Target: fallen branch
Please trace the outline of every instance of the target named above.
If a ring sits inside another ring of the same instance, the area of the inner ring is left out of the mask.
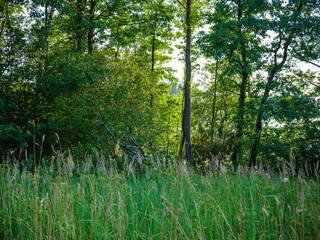
[[[122,141],[116,139],[115,135],[113,133],[102,120],[102,118],[101,113],[100,113],[98,104],[96,102],[92,102],[95,104],[99,118],[100,119],[95,121],[95,122],[101,125],[106,131],[111,138],[111,142],[117,144],[122,148],[133,155],[130,165],[131,166],[134,164],[135,160],[140,160],[143,162],[146,160],[152,160],[145,156],[145,152],[143,151],[142,147],[140,147],[137,141],[134,137],[132,133],[131,127],[129,125],[129,129],[131,136],[128,137],[124,134],[123,136],[125,140],[124,142],[120,142]],[[106,145],[107,145],[100,137],[96,136],[100,142],[101,142]],[[129,145],[127,140],[128,138],[130,139],[133,144],[134,145]]]

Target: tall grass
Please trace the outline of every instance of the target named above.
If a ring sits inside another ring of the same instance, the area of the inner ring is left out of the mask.
[[[201,175],[186,170],[183,164],[155,170],[153,165],[140,177],[134,177],[134,169],[120,173],[101,163],[95,174],[85,171],[77,176],[73,175],[75,166],[72,159],[64,160],[65,165],[38,169],[34,172],[20,171],[17,166],[2,168],[0,174],[0,239],[7,239],[320,239],[320,187],[318,179],[306,179],[300,175],[292,177],[255,172],[231,174],[223,173],[218,175],[212,174]],[[86,164],[90,166],[90,158]]]

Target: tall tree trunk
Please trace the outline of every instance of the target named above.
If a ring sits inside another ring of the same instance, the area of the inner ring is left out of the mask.
[[[288,37],[285,41],[283,45],[283,54],[280,64],[277,60],[278,56],[278,53],[281,47],[281,38],[280,38],[278,47],[274,50],[274,56],[273,65],[269,73],[266,87],[262,98],[259,105],[258,114],[256,123],[255,134],[253,144],[251,150],[250,160],[249,165],[254,167],[256,164],[256,159],[259,152],[259,146],[261,137],[262,127],[262,117],[264,113],[264,107],[266,103],[270,93],[274,78],[277,72],[281,70],[286,62],[288,57],[288,50],[291,43],[294,35],[298,28],[293,28],[290,33]],[[297,10],[293,14],[294,20],[300,12],[303,6],[303,0],[299,4]]]
[[[240,87],[239,106],[238,105],[237,122],[236,131],[235,144],[234,144],[232,153],[231,158],[233,164],[234,170],[236,170],[238,166],[238,162],[241,152],[241,143],[242,145],[241,139],[243,135],[243,128],[245,124],[244,117],[245,108],[246,90],[249,75],[248,72],[248,64],[246,48],[245,41],[243,38],[243,35],[241,29],[241,25],[239,25],[239,28],[238,33],[241,39],[240,38],[241,44],[240,48],[241,54],[241,71],[242,79]],[[238,0],[238,23],[240,23],[242,16],[242,4],[241,0]]]
[[[261,134],[262,128],[262,117],[264,112],[263,108],[269,96],[274,77],[277,71],[278,67],[276,63],[275,63],[274,67],[269,75],[267,84],[264,93],[263,97],[259,105],[259,109],[256,123],[254,140],[253,143],[251,150],[249,166],[255,166],[256,164],[256,160],[258,153],[258,147],[260,143]],[[277,55],[278,50],[275,50],[275,55]],[[284,55],[287,55],[286,51]],[[275,57],[276,60],[276,56]]]
[[[246,73],[242,75],[242,80],[240,90],[239,102],[237,118],[237,129],[235,143],[233,148],[232,157],[231,157],[235,171],[237,168],[238,164],[238,160],[240,156],[241,152],[241,139],[243,135],[243,128],[245,124],[244,117],[245,108],[246,88],[247,83],[248,79],[248,74]]]
[[[185,118],[185,126],[184,124],[185,131],[186,137],[185,135],[186,143],[186,154],[187,164],[191,164],[191,70],[192,72],[191,63],[191,30],[192,32],[191,25],[191,0],[187,0],[186,13],[186,24],[187,28],[186,37],[186,53],[185,57],[186,65],[186,77],[184,86],[185,90],[185,112],[184,110]]]
[[[216,61],[215,71],[214,88],[214,94],[212,110],[211,128],[212,139],[214,139],[214,131],[216,115],[216,104],[217,90],[217,86],[218,70],[218,61]]]
[[[167,132],[167,158],[169,154],[170,139],[169,136],[170,128],[170,124],[171,114],[171,110],[169,113],[167,127],[168,127]]]
[[[155,63],[155,39],[156,41],[155,36],[155,35],[154,33],[152,40],[152,56],[151,69],[151,73],[155,72],[154,71]],[[150,107],[153,108],[153,102],[154,96],[152,92],[151,91],[150,98]]]
[[[182,126],[181,130],[182,128],[182,138],[180,144],[179,152],[179,156],[181,159],[183,155],[183,151],[184,149],[186,136],[185,131],[185,96],[183,96],[182,103],[182,120],[181,122]],[[185,95],[185,92],[182,94]]]

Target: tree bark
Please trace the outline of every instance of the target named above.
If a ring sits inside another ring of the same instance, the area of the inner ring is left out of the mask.
[[[186,137],[185,130],[185,92],[183,93],[184,95],[182,101],[182,120],[181,122],[182,126],[181,130],[182,128],[182,138],[180,144],[179,153],[179,157],[182,158],[183,154],[184,147],[185,143],[185,138],[186,140],[185,135]]]
[[[167,132],[167,158],[169,156],[169,152],[170,142],[169,134],[170,130],[170,124],[171,114],[171,110],[169,113],[167,127],[168,127]]]
[[[214,131],[216,115],[215,112],[216,114],[216,104],[217,90],[217,86],[218,70],[218,61],[216,62],[215,71],[214,88],[214,95],[213,99],[212,114],[211,125],[212,141],[214,138]]]
[[[245,123],[244,119],[245,105],[246,91],[246,87],[248,79],[248,74],[246,73],[242,75],[242,80],[240,90],[239,102],[237,118],[237,127],[235,143],[233,148],[232,157],[231,157],[233,164],[235,170],[236,170],[239,163],[238,162],[241,152],[241,139],[243,135],[243,130]]]
[[[242,79],[240,87],[239,103],[237,117],[237,121],[235,141],[232,152],[231,159],[233,164],[234,170],[236,170],[238,166],[239,162],[238,162],[241,152],[241,139],[243,135],[243,129],[245,124],[244,119],[245,106],[246,92],[247,84],[249,75],[248,72],[248,64],[246,46],[241,29],[241,25],[239,25],[238,33],[239,34],[241,43],[240,42],[241,60],[241,71]],[[238,0],[238,24],[240,24],[240,22],[242,18],[242,4],[241,0]]]
[[[155,63],[155,39],[156,41],[155,37],[155,33],[152,38],[152,56],[151,69],[151,73],[155,72],[154,71]],[[153,106],[154,96],[152,92],[151,91],[150,98],[150,107],[153,108]],[[155,32],[155,29],[154,30]]]
[[[186,53],[185,57],[186,65],[186,77],[184,86],[185,88],[185,108],[184,112],[185,116],[185,126],[184,124],[185,131],[186,137],[185,135],[186,143],[186,156],[187,164],[191,165],[191,73],[192,69],[191,64],[191,30],[192,32],[191,25],[191,0],[187,0],[186,13],[186,24],[187,28],[186,35]]]
[[[251,151],[249,166],[255,166],[256,164],[256,160],[258,153],[258,147],[260,143],[261,134],[262,128],[262,117],[264,112],[263,108],[269,96],[274,77],[277,71],[277,64],[275,64],[270,74],[269,75],[268,80],[263,97],[261,100],[257,119],[256,123],[254,141],[252,146]],[[276,50],[275,55],[278,54]],[[287,52],[285,52],[285,55],[287,55]],[[286,56],[285,59],[287,58]]]

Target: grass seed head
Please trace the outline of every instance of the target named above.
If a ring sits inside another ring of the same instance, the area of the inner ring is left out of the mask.
[[[269,217],[269,214],[267,210],[263,207],[262,209],[265,214],[266,214],[266,217]]]

